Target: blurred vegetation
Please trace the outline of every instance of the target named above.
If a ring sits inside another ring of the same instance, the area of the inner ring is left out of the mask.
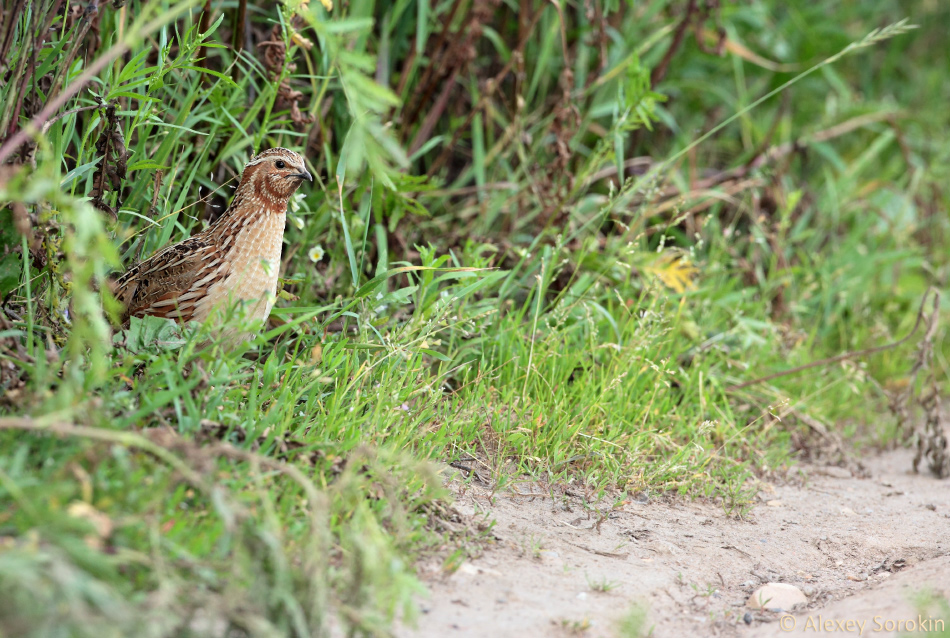
[[[855,446],[910,441],[913,423],[885,411],[946,377],[948,336],[940,326],[923,350],[914,339],[895,349],[736,389],[757,377],[840,353],[890,343],[912,330],[924,291],[947,283],[950,158],[949,5],[931,0],[793,3],[696,0],[545,2],[534,0],[287,2],[9,0],[0,25],[0,501],[0,635],[320,636],[339,626],[356,635],[386,635],[395,617],[412,620],[413,560],[435,551],[450,566],[479,542],[479,529],[457,519],[430,460],[500,489],[525,479],[555,489],[570,482],[592,510],[618,505],[634,492],[666,490],[717,499],[728,512],[743,513],[759,478],[800,457],[846,462]],[[137,320],[124,332],[110,328],[106,277],[209,223],[223,210],[243,165],[257,151],[280,144],[305,153],[318,185],[293,200],[286,227],[281,298],[264,335],[234,351],[208,330]],[[914,360],[930,362],[925,374],[910,376]]]

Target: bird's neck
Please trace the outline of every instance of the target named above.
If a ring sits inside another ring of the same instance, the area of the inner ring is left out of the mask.
[[[276,221],[273,217],[278,217],[281,224],[286,214],[288,200],[284,199],[278,201],[262,196],[249,184],[246,188],[242,183],[236,191],[231,203],[225,212],[209,226],[205,232],[219,239],[238,233],[243,229],[261,224],[271,224]]]

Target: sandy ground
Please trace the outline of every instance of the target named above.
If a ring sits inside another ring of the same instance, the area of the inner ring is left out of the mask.
[[[449,575],[437,563],[421,568],[431,595],[421,601],[423,612],[414,628],[400,627],[399,637],[634,636],[846,636],[939,635],[941,620],[950,637],[950,608],[919,602],[919,591],[929,591],[946,601],[950,594],[950,482],[910,473],[912,453],[904,449],[861,460],[861,477],[841,467],[797,466],[782,484],[764,484],[757,505],[740,520],[711,503],[646,497],[628,502],[603,520],[571,496],[533,496],[531,487],[520,488],[525,494],[497,493],[457,484],[457,510],[468,517],[494,519],[497,541]],[[782,614],[750,610],[744,606],[754,588],[768,581],[794,584],[805,592],[809,603],[782,621]],[[624,632],[623,619],[634,618],[641,609],[641,633]]]

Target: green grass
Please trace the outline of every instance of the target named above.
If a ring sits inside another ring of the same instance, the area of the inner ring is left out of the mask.
[[[247,7],[250,49],[234,49],[240,2],[214,3],[152,2],[100,7],[97,27],[78,44],[83,21],[49,13],[47,0],[37,0],[0,30],[8,73],[0,78],[0,206],[0,321],[0,632],[18,635],[205,635],[230,627],[250,635],[319,635],[340,624],[357,635],[386,635],[395,617],[413,618],[414,559],[434,553],[453,566],[479,532],[444,533],[445,499],[438,463],[464,462],[503,489],[514,481],[574,482],[591,503],[648,489],[716,499],[732,515],[747,512],[757,477],[845,440],[846,447],[889,443],[901,434],[884,408],[909,377],[917,340],[896,349],[733,391],[730,387],[772,372],[895,340],[912,328],[924,292],[947,281],[948,55],[943,43],[949,10],[938,3],[885,1],[792,7],[768,0],[726,5],[715,15],[694,17],[704,39],[700,48],[692,29],[664,63],[682,16],[682,2],[561,4],[512,5],[351,2],[328,11],[318,3]],[[179,329],[158,321],[137,321],[117,335],[107,322],[113,303],[99,292],[109,273],[199,229],[225,202],[244,163],[255,151],[278,144],[304,151],[318,184],[292,203],[285,237],[282,298],[261,338],[236,349],[218,341],[209,326]],[[129,156],[104,158],[96,146],[116,139],[98,99],[111,104]],[[948,333],[938,328],[931,371],[942,385],[947,373]],[[91,205],[103,165],[112,167],[116,184]],[[56,101],[45,131],[39,136],[27,123]],[[9,143],[17,130],[35,141],[26,154]],[[75,84],[99,60],[91,83]],[[723,56],[715,55],[716,33],[724,35]],[[921,28],[886,27],[906,18]]]

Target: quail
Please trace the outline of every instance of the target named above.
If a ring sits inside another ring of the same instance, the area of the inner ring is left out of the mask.
[[[173,319],[182,323],[191,321],[204,322],[214,313],[232,305],[239,307],[246,319],[264,321],[268,316],[275,301],[286,214],[289,200],[304,180],[313,181],[299,153],[283,148],[273,148],[257,154],[245,166],[231,203],[225,212],[204,230],[178,243],[168,246],[131,268],[117,279],[113,287],[114,295],[124,308],[121,318],[123,325],[132,317],[155,316]]]

